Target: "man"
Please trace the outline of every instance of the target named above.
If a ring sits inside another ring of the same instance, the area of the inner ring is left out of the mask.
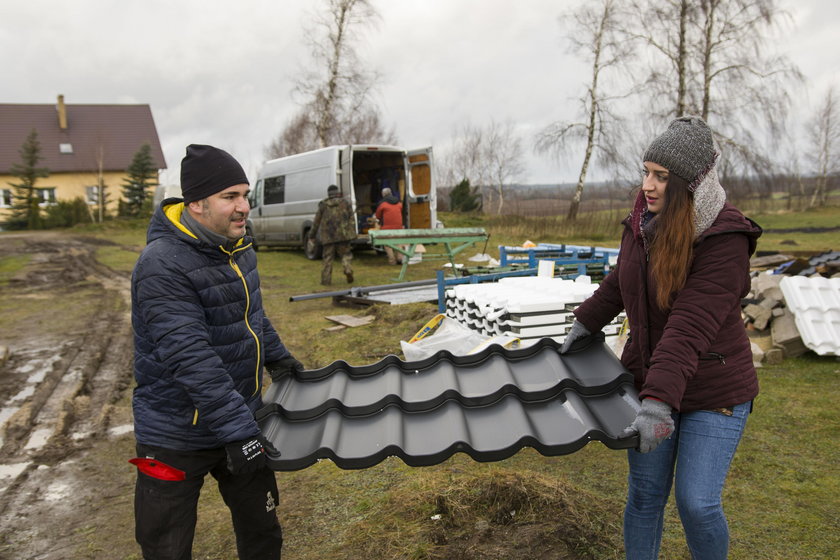
[[[276,515],[278,491],[274,474],[267,466],[267,453],[276,452],[260,432],[253,413],[261,407],[262,373],[264,362],[273,377],[302,368],[285,347],[263,311],[255,251],[244,237],[249,208],[249,183],[241,166],[229,153],[209,145],[189,145],[181,165],[182,199],[164,199],[151,219],[146,243],[132,274],[132,320],[135,342],[133,412],[137,452],[138,475],[135,492],[136,538],[146,559],[190,559],[200,490],[207,473],[213,475],[230,510],[240,559],[280,559],[283,534]]]
[[[353,211],[350,202],[343,198],[339,188],[335,185],[330,185],[327,190],[328,197],[320,202],[309,235],[313,238],[318,240],[322,246],[322,257],[323,265],[321,277],[321,285],[331,285],[332,269],[335,256],[340,257],[347,282],[351,284],[354,280],[351,262],[352,258],[351,241],[356,238],[356,232]]]
[[[391,189],[386,187],[381,190],[382,198],[375,211],[376,218],[380,224],[380,229],[403,229],[403,215],[402,217],[403,206],[398,197],[393,195]],[[389,264],[402,264],[402,256],[396,255],[392,247],[386,246],[385,249]]]

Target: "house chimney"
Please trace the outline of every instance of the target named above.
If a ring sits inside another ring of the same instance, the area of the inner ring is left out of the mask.
[[[64,101],[64,97],[62,93],[58,95],[57,109],[58,115],[59,127],[62,131],[67,129],[67,120],[66,107]]]

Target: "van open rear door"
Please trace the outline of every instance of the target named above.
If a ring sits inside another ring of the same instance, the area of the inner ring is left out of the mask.
[[[353,161],[354,147],[351,145],[341,146],[338,153],[337,184],[345,199],[349,201],[354,211],[355,220],[354,225],[357,235],[360,233],[358,221],[358,197],[355,191],[355,184],[353,176]]]
[[[410,172],[409,199],[408,228],[415,229],[432,228],[434,224],[436,197],[433,183],[432,162],[432,147],[407,151],[409,172]]]

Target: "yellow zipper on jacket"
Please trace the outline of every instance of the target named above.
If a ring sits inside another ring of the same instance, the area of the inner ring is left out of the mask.
[[[236,248],[232,251],[228,251],[222,246],[219,247],[221,251],[228,255],[230,265],[242,282],[245,290],[246,302],[246,307],[244,317],[245,323],[248,330],[254,338],[257,351],[257,355],[255,377],[255,390],[251,396],[256,395],[260,388],[259,369],[261,348],[258,337],[251,327],[248,318],[248,314],[250,307],[250,295],[247,282],[238,265],[233,259],[233,255],[238,252],[250,248],[251,244]],[[195,408],[192,424],[197,426],[199,415],[199,410]]]
[[[259,392],[260,386],[260,381],[259,377],[260,371],[261,346],[257,335],[252,328],[249,321],[250,299],[250,294],[247,282],[238,265],[235,261],[233,257],[235,253],[245,250],[251,246],[251,244],[236,248],[232,251],[228,251],[220,246],[220,249],[229,256],[229,264],[236,273],[242,282],[245,291],[246,301],[246,306],[244,315],[244,319],[246,327],[253,337],[255,341],[257,353],[256,355],[255,378],[255,390],[251,396],[255,395]]]

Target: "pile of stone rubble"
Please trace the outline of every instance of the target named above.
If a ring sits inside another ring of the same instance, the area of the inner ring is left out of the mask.
[[[743,301],[744,322],[753,344],[754,361],[758,364],[778,364],[785,358],[794,357],[812,350],[822,355],[835,355],[840,345],[840,252],[834,251],[806,259],[797,259],[784,255],[775,255],[755,258],[750,262],[754,272],[751,292]],[[796,301],[788,301],[792,296]]]

